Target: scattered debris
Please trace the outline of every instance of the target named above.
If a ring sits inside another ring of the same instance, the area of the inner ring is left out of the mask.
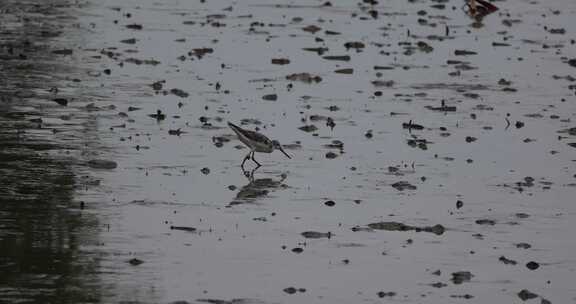
[[[456,272],[452,273],[452,277],[451,280],[454,284],[458,285],[463,283],[465,282],[469,282],[473,276],[473,275],[471,272],[467,271],[458,271],[460,272]]]
[[[375,230],[398,231],[407,231],[424,232],[428,232],[433,233],[437,235],[441,235],[445,232],[445,228],[439,224],[432,226],[419,227],[407,225],[402,223],[396,222],[376,222],[378,223],[373,223],[366,225],[370,228]]]
[[[539,296],[537,294],[533,293],[526,289],[523,289],[517,294],[519,298],[523,301],[525,301],[536,298]]]
[[[196,232],[197,230],[197,229],[193,227],[183,226],[170,226],[170,230],[178,230],[188,232]]]
[[[406,181],[400,181],[390,185],[397,190],[401,191],[408,190],[415,190],[418,188],[414,185],[413,185]]]
[[[133,259],[128,260],[128,263],[131,265],[136,266],[140,265],[144,263],[145,262],[141,260],[136,258],[131,258]]]
[[[113,169],[117,168],[117,163],[113,161],[109,160],[98,159],[94,159],[89,161],[88,160],[87,164],[89,167],[97,169]]]
[[[304,238],[311,239],[327,238],[330,239],[332,235],[331,232],[325,232],[327,233],[312,231],[306,231],[301,233],[301,234]]]

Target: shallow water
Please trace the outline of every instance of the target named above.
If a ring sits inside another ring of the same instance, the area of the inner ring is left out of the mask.
[[[430,7],[438,2],[385,1],[371,8],[366,4],[333,1],[330,8],[319,2],[216,1],[205,2],[165,1],[7,2],[3,8],[2,47],[0,217],[0,302],[102,302],[171,303],[175,301],[223,303],[219,301],[256,303],[445,302],[491,303],[519,301],[518,293],[525,289],[553,303],[575,302],[574,275],[574,173],[574,135],[557,132],[574,126],[575,91],[569,59],[576,57],[571,26],[576,7],[572,1],[496,2],[501,11],[485,17],[482,27],[473,27],[457,1],[447,1],[445,10]],[[255,155],[264,164],[247,179],[239,165],[246,152],[225,121],[239,122],[245,118],[258,122],[244,125],[281,141],[293,159],[287,159],[279,152]],[[444,226],[444,233],[369,229],[369,223],[394,222],[416,227]],[[323,78],[318,84],[286,80],[287,75],[305,72]],[[116,161],[116,169],[96,169],[87,164],[95,158]],[[471,271],[470,282],[451,282],[452,272]],[[397,190],[392,184],[405,180],[417,189]],[[366,46],[358,52],[343,45],[358,40]],[[434,111],[425,107],[440,107],[443,100],[456,111]],[[325,60],[323,56],[350,55],[350,61]],[[307,231],[321,232],[320,238],[306,239],[300,233]],[[315,35],[301,29],[311,24],[322,28]],[[402,128],[409,121],[425,126],[423,130]],[[159,109],[168,116],[164,121],[150,118]],[[270,64],[273,58],[289,58],[288,65]],[[335,139],[343,142],[343,149],[325,147]],[[297,129],[307,124],[319,128],[311,133]],[[456,56],[455,50],[475,51],[476,55]],[[430,53],[416,45],[422,41],[434,48]],[[328,48],[321,56],[304,48]],[[72,49],[70,55],[52,54],[52,50]],[[333,72],[343,68],[353,68],[353,75]],[[408,145],[409,140],[425,140],[425,145]],[[261,98],[267,94],[277,94],[276,102]],[[566,34],[552,34],[548,30],[565,28]],[[56,97],[68,100],[65,107],[53,101]],[[534,260],[540,268],[531,270],[525,265]],[[333,129],[326,125],[326,116],[336,122]],[[377,20],[369,15],[370,8],[379,11]],[[155,90],[151,84],[160,81],[163,89]],[[214,49],[202,55],[201,47]],[[332,150],[337,158],[325,157]],[[180,129],[180,136],[168,133]]]

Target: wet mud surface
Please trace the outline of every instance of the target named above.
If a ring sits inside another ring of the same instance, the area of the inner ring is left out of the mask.
[[[500,9],[477,22],[465,14],[461,1],[266,2],[250,1],[3,1],[0,8],[0,302],[15,303],[416,303],[575,303],[575,169],[576,57],[574,23],[576,4],[569,0],[494,2]],[[280,153],[256,153],[259,169],[252,160],[239,167],[248,151],[227,125],[228,121],[280,141],[291,159]]]

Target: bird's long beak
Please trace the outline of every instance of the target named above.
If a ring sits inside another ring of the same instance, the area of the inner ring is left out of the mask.
[[[279,150],[287,157],[290,159],[292,158],[285,152],[281,146],[282,145],[278,145],[277,148]]]

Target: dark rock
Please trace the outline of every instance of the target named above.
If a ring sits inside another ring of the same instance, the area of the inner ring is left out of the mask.
[[[531,261],[526,264],[526,267],[531,270],[535,270],[539,268],[540,267],[539,263],[532,261]]]
[[[417,44],[418,49],[423,52],[428,53],[432,52],[434,48],[427,43],[423,41],[418,41]]]
[[[412,226],[397,222],[376,222],[378,223],[373,223],[366,225],[370,228],[375,230],[398,231],[409,231],[413,230],[417,232],[421,232],[421,231],[433,233],[437,235],[441,235],[445,232],[445,228],[441,225],[430,226],[424,227],[418,227]]]
[[[197,299],[196,302],[201,302],[213,304],[254,304],[262,302],[263,301],[256,301],[251,299],[239,298],[234,298],[230,300],[214,299]],[[201,0],[202,2],[205,0]]]
[[[440,107],[429,106],[431,105],[424,106],[426,108],[433,111],[448,112],[454,112],[457,110],[456,106],[448,106],[446,105],[444,100],[443,99]]]
[[[413,123],[411,119],[408,123],[402,123],[403,130],[404,129],[413,130],[411,129],[418,130],[423,130],[424,128],[424,126],[417,124]]]
[[[538,297],[538,295],[529,291],[525,289],[524,289],[517,294],[519,298],[523,301],[529,300]]]
[[[338,56],[327,56],[321,57],[326,60],[339,61],[350,61],[351,59],[352,58],[348,55],[342,55]]]
[[[272,101],[276,101],[278,98],[277,94],[267,94],[262,97],[263,100]]]
[[[566,32],[567,31],[563,28],[552,28],[548,30],[549,33],[554,34],[565,34]]]
[[[372,85],[373,85],[376,87],[385,87],[389,88],[394,86],[395,82],[394,80],[374,80],[376,81],[371,81]]]
[[[365,44],[364,43],[355,41],[356,42],[346,42],[344,45],[345,48],[348,49],[355,49],[357,50],[365,48]]]
[[[170,230],[179,230],[189,232],[196,232],[197,230],[197,229],[193,227],[183,226],[170,226]]]
[[[193,55],[197,57],[197,58],[201,58],[207,54],[210,54],[214,52],[214,49],[212,48],[205,47],[201,48],[196,48],[189,52],[188,54],[191,56]]]
[[[532,247],[530,244],[526,243],[519,243],[515,245],[517,248],[524,249],[528,249]]]
[[[312,239],[327,238],[331,238],[332,235],[331,232],[324,233],[322,232],[310,231],[306,231],[300,234],[305,238]]]
[[[480,220],[476,220],[475,223],[479,225],[494,225],[497,223],[493,220],[487,219],[478,219]]]
[[[417,188],[417,187],[411,184],[406,181],[400,181],[390,185],[397,190],[401,191],[408,190],[416,190]]]
[[[292,81],[299,81],[307,83],[318,83],[322,81],[322,78],[319,76],[314,76],[308,73],[294,73],[296,74],[291,74],[286,76],[286,79]]]
[[[311,52],[314,52],[318,54],[318,55],[322,55],[329,50],[328,48],[318,47],[314,48],[303,48],[303,50]]]
[[[73,50],[71,49],[62,49],[60,50],[53,50],[52,52],[53,54],[62,55],[71,55],[73,54]]]
[[[335,202],[331,200],[324,202],[324,205],[331,207],[335,206]]]
[[[165,80],[161,80],[161,81],[154,82],[154,83],[150,85],[155,91],[158,91],[162,90],[163,86],[163,85],[165,82]]]
[[[475,297],[469,294],[465,294],[463,295],[453,295],[449,296],[452,298],[456,298],[471,299]]]
[[[392,70],[396,68],[392,66],[391,66],[374,66],[373,69],[376,70]]]
[[[327,153],[326,153],[325,157],[328,159],[333,159],[337,157],[339,155],[331,151]]]
[[[294,253],[297,253],[298,254],[303,252],[303,249],[302,248],[296,247],[297,248],[293,248],[291,251]]]
[[[137,266],[145,262],[141,260],[136,258],[133,258],[129,260],[128,263],[134,266]]]
[[[439,224],[436,224],[438,225],[424,227],[423,226],[422,231],[433,233],[437,235],[442,235],[445,231],[445,227]],[[418,229],[415,230],[418,231]]]
[[[368,228],[369,227],[376,230],[397,231],[405,231],[412,230],[412,227],[402,223],[396,222],[380,222],[376,223],[368,224]]]
[[[122,40],[119,42],[123,43],[128,44],[134,44],[138,41],[136,40],[138,39],[132,38],[128,39]]]
[[[463,207],[463,202],[461,200],[457,200],[456,204],[456,208],[459,209]]]
[[[172,94],[182,98],[185,98],[189,96],[189,93],[186,92],[182,90],[177,88],[174,88],[170,90],[170,94],[171,92]]]
[[[347,68],[343,69],[339,69],[334,71],[334,73],[341,74],[345,74],[349,75],[353,74],[354,70],[351,68]]]
[[[368,227],[365,227],[355,226],[350,229],[354,232],[369,232],[374,230]]]
[[[144,60],[136,58],[128,58],[124,60],[124,62],[138,65],[142,65],[143,64],[155,66],[161,63],[162,62],[152,59],[144,59]]]
[[[302,31],[313,33],[311,34],[315,34],[315,33],[321,30],[321,28],[315,25],[311,25],[307,26],[301,29],[304,30]]]
[[[97,169],[114,169],[117,167],[117,163],[113,161],[108,160],[94,159],[95,160],[91,160],[87,163],[89,167]]]
[[[205,167],[201,169],[201,172],[206,175],[210,173],[210,169],[206,167]]]
[[[143,28],[144,27],[140,24],[130,24],[126,25],[126,28],[137,30],[142,30]]]
[[[149,114],[148,116],[155,119],[159,121],[163,120],[167,117],[166,116],[161,110],[157,110],[157,113],[155,114]]]
[[[387,292],[381,291],[377,293],[378,297],[381,298],[388,297],[392,297],[396,295],[396,292]]]
[[[408,145],[412,147],[417,147],[423,150],[427,150],[427,144],[429,143],[427,140],[423,139],[408,139],[407,142]]]
[[[271,61],[272,64],[281,65],[285,65],[290,63],[290,60],[286,58],[273,58]]]
[[[328,148],[343,149],[344,147],[344,143],[342,141],[338,140],[334,140],[329,144],[324,145],[324,147]]]
[[[68,102],[68,100],[64,98],[56,98],[52,100],[62,106],[67,106]]]
[[[435,282],[437,283],[428,284],[431,286],[435,288],[442,288],[448,286],[447,284],[440,282]]]
[[[452,276],[451,281],[455,284],[461,284],[464,282],[469,282],[473,276],[473,275],[471,272],[467,271],[458,271],[460,272],[456,272],[452,273]]]
[[[501,256],[499,259],[499,261],[503,262],[504,264],[511,265],[516,265],[517,263],[516,261],[509,259],[504,256]]]
[[[183,132],[180,128],[178,129],[170,129],[168,132],[169,135],[173,135],[180,136]]]
[[[476,55],[477,53],[477,52],[465,50],[455,50],[454,53],[457,56],[461,56]]]
[[[284,292],[288,294],[293,294],[297,292],[297,289],[293,287],[290,287],[283,289]]]
[[[372,130],[370,130],[366,132],[364,136],[369,139],[373,137]]]
[[[318,128],[316,126],[312,125],[307,125],[297,128],[299,129],[306,132],[312,132],[317,130]]]

